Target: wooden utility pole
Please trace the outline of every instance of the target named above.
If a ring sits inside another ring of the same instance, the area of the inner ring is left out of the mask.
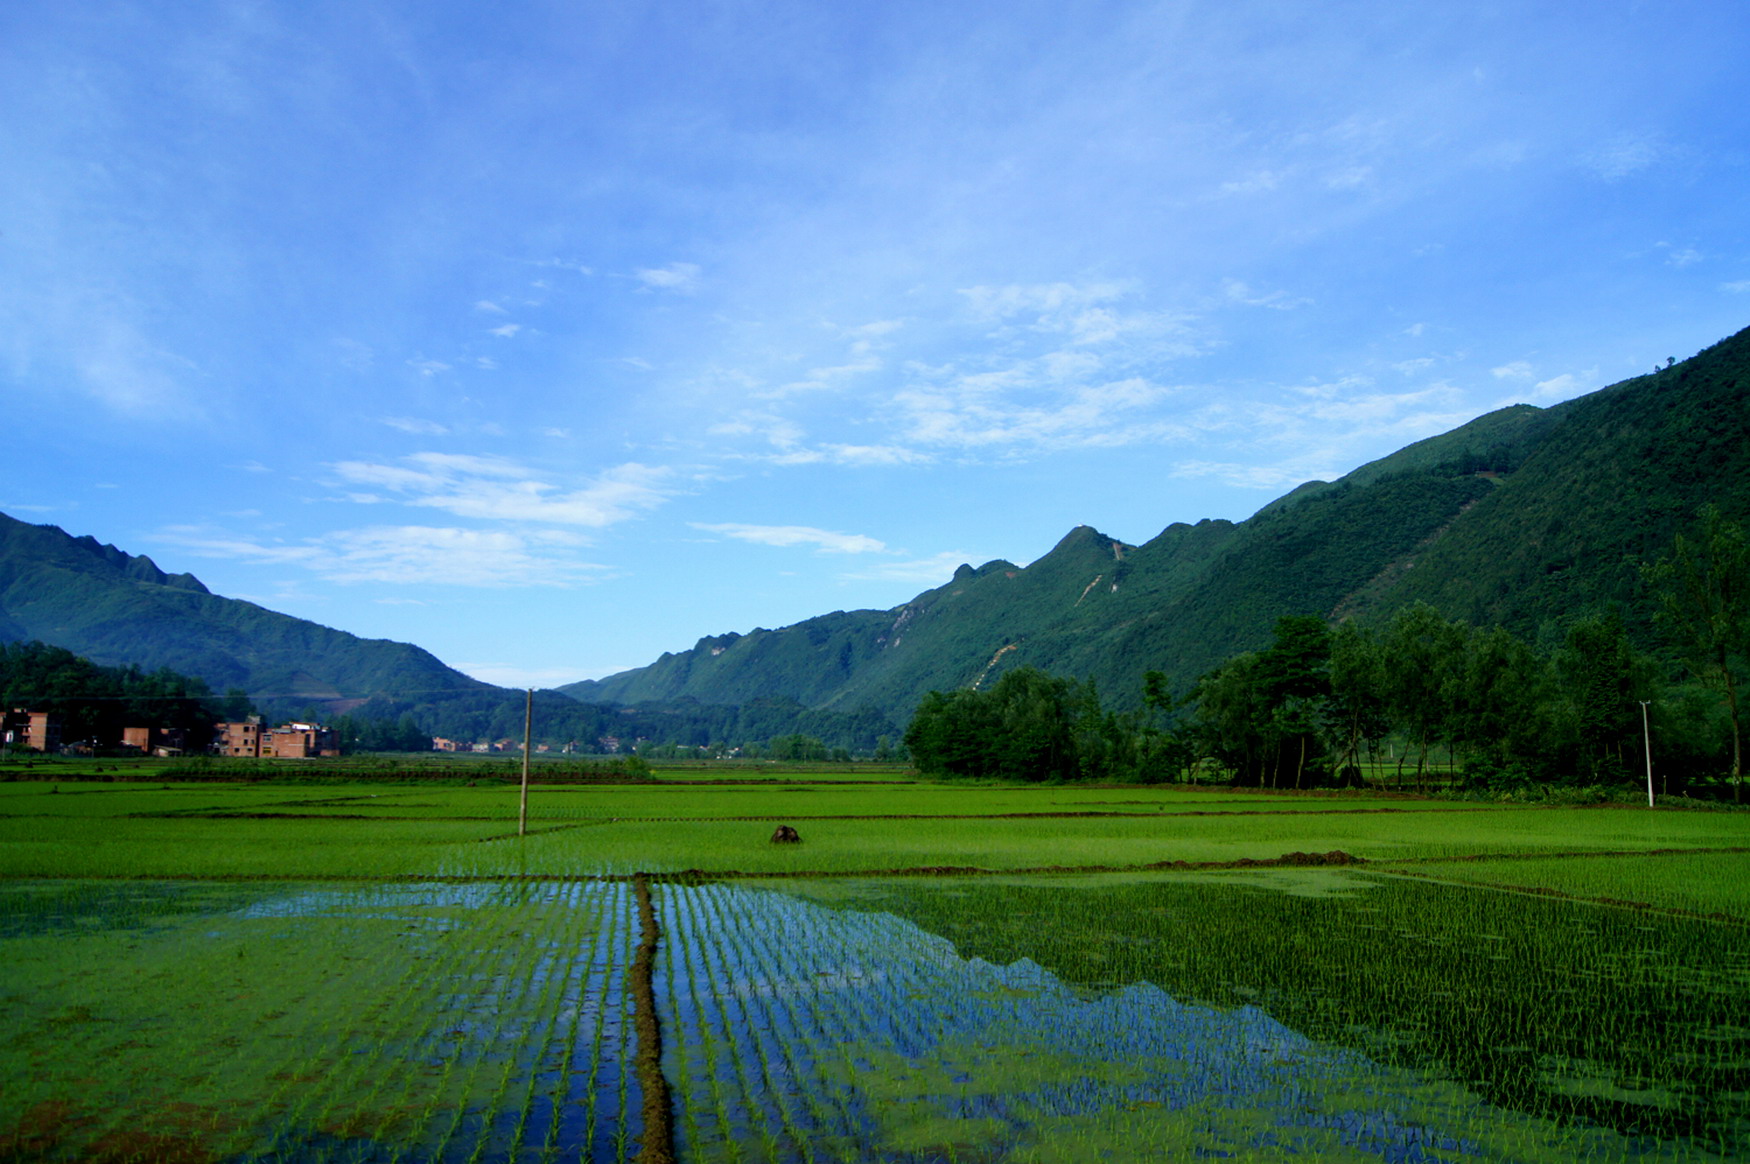
[[[531,750],[532,712],[532,689],[527,689],[525,709],[525,731],[523,747],[518,837],[526,835],[526,829]]]

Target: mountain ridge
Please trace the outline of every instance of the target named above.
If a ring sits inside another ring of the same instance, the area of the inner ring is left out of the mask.
[[[1634,597],[1640,559],[1657,554],[1703,502],[1718,501],[1741,516],[1750,508],[1750,328],[1679,364],[1545,408],[1516,403],[1362,465],[1334,482],[1306,481],[1242,521],[1175,522],[1138,547],[1084,525],[1071,530],[1051,551],[1023,569],[1005,561],[961,566],[949,581],[889,610],[837,611],[774,630],[708,637],[643,667],[559,689],[578,698],[621,705],[682,698],[711,703],[774,695],[825,708],[872,708],[903,722],[924,692],[971,685],[1023,664],[1097,681],[1118,706],[1136,703],[1144,670],[1163,670],[1182,687],[1236,652],[1264,645],[1280,614],[1375,618],[1419,599],[1478,624],[1499,624],[1534,637],[1552,623]],[[1627,620],[1644,639],[1651,632],[1644,617]]]
[[[29,524],[0,513],[0,639],[35,639],[67,648],[100,664],[166,667],[205,679],[217,692],[236,687],[263,701],[300,700],[327,705],[409,693],[483,694],[498,689],[455,670],[413,644],[365,638],[270,610],[251,602],[214,595],[192,573],[167,574],[146,555],[132,555],[88,535],[77,537],[52,524]]]

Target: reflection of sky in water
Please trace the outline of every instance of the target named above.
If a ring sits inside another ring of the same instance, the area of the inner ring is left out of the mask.
[[[1461,1086],[1303,1036],[1257,1006],[1215,1007],[1183,1003],[1147,981],[1094,989],[1072,986],[1026,958],[1005,966],[959,955],[953,943],[892,914],[827,908],[774,889],[653,886],[664,931],[656,985],[683,1160],[1004,1161],[1020,1163],[1274,1155],[1378,1161],[1709,1159],[1692,1147],[1559,1126],[1489,1106]],[[149,930],[164,949],[192,949],[182,936],[285,941],[329,966],[381,960],[396,968],[393,989],[368,999],[344,987],[322,1002],[316,1043],[272,1036],[258,1045],[290,1062],[321,1054],[365,1081],[411,1079],[410,1097],[437,1086],[422,1113],[381,1140],[324,1132],[317,1114],[350,1098],[353,1075],[314,1073],[276,1105],[250,1107],[264,1120],[253,1156],[270,1159],[445,1160],[521,1158],[533,1138],[561,1159],[609,1160],[636,1146],[638,1087],[623,1071],[631,1054],[626,973],[637,931],[630,887],[622,882],[247,885],[41,883],[0,888],[0,918],[27,937],[82,933],[118,974],[128,972],[136,941]],[[226,1068],[274,1093],[285,1063],[267,1058]],[[213,1033],[254,1030],[256,1010],[210,1012]],[[406,1017],[385,1023],[378,1000]],[[1588,1087],[1620,1086],[1575,1075]]]
[[[0,1069],[0,1156],[10,1131],[38,1101],[81,1105],[95,1091],[86,1077],[110,1070],[66,1034],[132,1035],[113,1057],[121,1072],[91,1127],[149,1121],[178,1106],[198,1111],[222,1094],[224,1115],[213,1126],[225,1148],[191,1147],[189,1158],[300,1162],[480,1161],[517,1159],[535,1149],[557,1159],[614,1160],[637,1137],[639,1088],[621,1068],[630,1063],[631,1001],[625,988],[636,924],[629,885],[609,883],[229,884],[181,882],[39,882],[0,887],[0,968],[7,965],[6,940],[51,939],[72,982],[130,981],[145,968],[154,988],[116,1007],[102,990],[53,997],[89,998],[78,1011],[96,1017],[67,1029],[15,1012],[3,1033],[30,1038],[29,1078]],[[155,1044],[184,1030],[195,1007],[202,1035],[163,1061]],[[279,980],[287,956],[307,961],[313,969]],[[218,1064],[190,1086],[196,1060]],[[223,964],[198,959],[214,947],[226,953]],[[62,1158],[79,1155],[77,1127]],[[246,957],[272,943],[280,956]]]
[[[1457,1085],[1373,1062],[1359,1053],[1309,1040],[1254,1006],[1223,1010],[1182,1003],[1147,982],[1097,992],[1068,986],[1030,960],[1003,966],[959,957],[950,942],[891,915],[832,910],[774,892],[714,887],[661,890],[678,1014],[665,1014],[671,1077],[682,1105],[681,1136],[693,1159],[729,1158],[731,1141],[751,1159],[843,1158],[899,1161],[961,1159],[1067,1160],[1183,1152],[1188,1155],[1278,1154],[1410,1161],[1440,1159],[1634,1159],[1697,1155],[1601,1132],[1559,1128],[1491,1107]]]
[[[424,1007],[434,1020],[421,1043],[371,1049],[401,1071],[424,1067],[477,1074],[485,1091],[459,1095],[408,1142],[337,1140],[295,1122],[278,1129],[265,1159],[343,1159],[359,1164],[399,1161],[478,1161],[511,1159],[537,1150],[554,1159],[619,1160],[638,1135],[639,1090],[630,1072],[631,1003],[625,980],[636,928],[629,885],[603,882],[482,882],[306,887],[252,904],[234,916],[257,919],[401,922],[410,938],[479,938],[472,914],[513,922],[484,961],[472,961],[465,972],[426,977]],[[530,911],[531,905],[549,909],[544,921]]]

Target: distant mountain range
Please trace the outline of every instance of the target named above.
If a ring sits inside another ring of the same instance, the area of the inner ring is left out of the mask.
[[[335,706],[377,697],[483,694],[500,690],[456,671],[417,646],[385,640],[369,640],[263,608],[253,603],[214,595],[192,574],[164,574],[149,557],[132,555],[90,537],[72,537],[56,526],[26,524],[0,513],[0,639],[33,639],[64,647],[104,665],[136,664],[151,669],[166,667],[204,679],[218,692],[239,687],[259,699]]]
[[[1086,526],[1073,530],[1048,554],[1024,569],[1002,560],[960,568],[951,581],[891,610],[835,612],[778,630],[714,636],[638,669],[560,689],[583,700],[622,704],[689,698],[717,704],[781,695],[823,709],[871,708],[904,720],[925,691],[986,683],[1005,669],[1026,664],[1094,680],[1119,705],[1138,701],[1144,671],[1161,669],[1183,686],[1235,653],[1267,644],[1275,619],[1287,613],[1371,619],[1423,599],[1449,616],[1546,640],[1569,620],[1602,607],[1620,605],[1631,628],[1646,637],[1645,604],[1635,602],[1639,562],[1665,552],[1674,533],[1710,500],[1741,520],[1750,516],[1750,332],[1749,328],[1679,364],[1546,409],[1517,404],[1363,466],[1337,481],[1305,483],[1243,522],[1175,523],[1142,546],[1130,546]]]
[[[1335,482],[1307,482],[1241,522],[1174,523],[1142,546],[1130,546],[1083,525],[1025,569],[1002,560],[960,568],[949,582],[891,610],[834,612],[781,629],[717,635],[637,669],[559,689],[588,708],[547,694],[544,713],[582,739],[599,733],[704,742],[737,732],[805,730],[852,746],[905,721],[924,692],[981,683],[1023,663],[1096,681],[1112,703],[1135,702],[1145,670],[1164,670],[1182,686],[1236,652],[1266,644],[1276,617],[1290,613],[1374,619],[1420,599],[1478,625],[1500,624],[1534,640],[1601,606],[1620,605],[1632,630],[1646,635],[1645,604],[1636,601],[1639,562],[1661,553],[1702,504],[1713,501],[1739,520],[1750,518],[1750,329],[1679,364],[1544,410],[1517,404],[1363,466]],[[212,593],[190,574],[166,575],[149,558],[0,514],[0,639],[40,639],[105,663],[171,668],[276,704],[417,714],[432,732],[479,735],[520,725],[521,695],[465,676],[414,645],[365,639]]]

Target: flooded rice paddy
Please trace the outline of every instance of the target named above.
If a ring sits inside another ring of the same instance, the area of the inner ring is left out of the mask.
[[[630,969],[640,940],[638,889],[647,890],[662,932],[651,976],[676,1158],[689,1161],[1057,1161],[1296,1158],[1372,1160],[1716,1160],[1750,1155],[1750,934],[1731,924],[1341,869],[1179,875],[700,882],[595,879],[388,884],[43,881],[0,884],[0,1158],[45,1160],[336,1161],[634,1160],[647,1145]]]

